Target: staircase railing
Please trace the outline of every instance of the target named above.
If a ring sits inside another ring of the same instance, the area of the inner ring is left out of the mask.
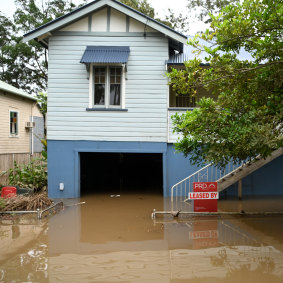
[[[171,211],[192,211],[192,202],[188,198],[189,193],[193,191],[193,182],[214,182],[218,181],[229,174],[234,171],[238,168],[242,166],[242,164],[235,165],[231,162],[224,166],[226,167],[221,169],[217,167],[212,164],[209,164],[187,177],[182,180],[171,187]]]

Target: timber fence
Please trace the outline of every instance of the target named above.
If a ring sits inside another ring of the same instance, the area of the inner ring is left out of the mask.
[[[29,153],[6,153],[4,154],[0,154],[0,185],[7,185],[8,183],[8,178],[7,174],[3,175],[3,177],[1,173],[4,171],[6,171],[12,168],[14,168],[14,162],[16,162],[18,164],[26,164],[30,163],[31,160],[35,158],[39,158],[42,157],[41,153],[35,153],[32,155]]]

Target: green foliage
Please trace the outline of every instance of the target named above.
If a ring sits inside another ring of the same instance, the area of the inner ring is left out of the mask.
[[[156,12],[154,9],[147,0],[119,0],[119,1],[136,10],[172,28],[181,32],[185,32],[188,31],[188,18],[186,15],[180,14],[176,16],[171,9],[168,9],[167,14],[164,19],[162,19],[158,17]]]
[[[43,161],[47,162],[47,141],[46,139],[42,139],[41,142],[43,146],[43,149],[41,153],[43,158]]]
[[[14,168],[12,168],[8,171],[9,185],[19,186],[19,187],[32,189],[35,191],[40,191],[43,187],[47,186],[47,178],[46,163],[42,160],[36,159],[38,160],[32,160],[29,164],[25,165],[18,165],[15,161],[14,165]]]
[[[40,106],[40,112],[45,116],[47,112],[47,93],[41,92],[39,92],[36,97],[37,99],[37,101]]]
[[[147,0],[118,0],[122,3],[150,17],[153,18],[155,17],[155,12],[153,7],[149,4]]]
[[[282,130],[283,122],[282,61],[283,50],[282,43],[283,5],[281,1],[276,2],[268,0],[246,0],[241,4],[237,3],[225,7],[220,15],[216,16],[211,15],[211,28],[201,35],[197,35],[190,43],[196,48],[196,53],[207,52],[205,63],[211,66],[205,68],[200,65],[201,61],[196,58],[185,63],[185,69],[180,71],[174,70],[168,74],[173,88],[178,94],[190,93],[193,88],[204,87],[219,98],[215,101],[209,98],[199,101],[199,108],[180,116],[176,115],[173,119],[176,131],[183,135],[175,147],[186,155],[191,154],[191,162],[198,164],[210,162],[223,166],[230,160],[236,162],[257,156],[267,157],[274,150],[283,146]],[[249,52],[253,60],[238,60],[237,55],[241,48]],[[201,44],[199,39],[204,40],[210,44]]]
[[[6,206],[6,203],[4,198],[0,197],[0,210]],[[1,190],[0,192],[1,194]]]
[[[39,91],[43,91],[47,89],[47,78],[48,58],[47,50],[37,42],[33,40],[27,43],[22,43],[22,35],[72,10],[76,7],[71,0],[15,0],[15,4],[17,8],[14,14],[14,20],[9,19],[0,13],[0,67],[0,79],[16,87],[35,94]],[[87,3],[82,0],[81,3]]]
[[[36,94],[47,90],[48,51],[36,41],[32,40],[27,43],[22,42],[22,35],[71,11],[76,7],[72,0],[14,0],[17,9],[12,20],[6,17],[0,12],[0,79],[10,84],[27,92]],[[121,2],[141,12],[150,17],[155,18],[163,23],[180,30],[184,30],[187,25],[187,17],[180,15],[175,17],[170,9],[165,19],[160,19],[156,17],[154,9],[146,0],[121,0]],[[80,4],[77,7],[87,4],[87,0],[80,0]],[[44,98],[40,93],[39,99]]]
[[[194,11],[194,12],[199,20],[206,23],[210,23],[212,19],[208,16],[211,14],[216,14],[220,12],[223,8],[229,4],[239,2],[239,0],[188,0],[188,3],[187,7],[189,11]]]
[[[190,21],[189,23],[189,18],[186,13],[177,15],[169,8],[167,11],[167,14],[165,15],[165,19],[161,19],[157,18],[157,20],[166,25],[177,31],[181,32],[181,33],[185,34],[189,31],[189,27]]]

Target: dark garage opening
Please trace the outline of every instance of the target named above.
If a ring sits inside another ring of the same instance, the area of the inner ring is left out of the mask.
[[[97,193],[121,194],[126,193],[153,193],[163,195],[163,169],[162,154],[142,153],[80,153],[80,172],[81,176],[80,181],[81,195]]]

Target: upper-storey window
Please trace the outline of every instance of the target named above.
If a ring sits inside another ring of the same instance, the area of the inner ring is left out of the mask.
[[[194,95],[191,94],[193,93],[183,94],[178,94],[172,90],[171,86],[170,89],[169,94],[170,92],[169,99],[169,107],[176,108],[192,108],[197,107],[197,102],[203,97],[210,97],[214,99],[216,98],[212,95],[212,93],[202,88],[197,89],[197,93]]]
[[[197,102],[203,97],[215,99],[216,98],[212,93],[212,92],[207,90],[203,87],[198,87],[195,92],[191,90],[193,89],[188,89],[188,92],[185,94],[179,94],[174,91],[171,85],[169,88],[169,108],[194,108],[198,106]],[[184,67],[182,66],[174,66],[175,69],[181,69]],[[171,67],[169,67],[168,71],[170,72],[171,71]]]
[[[18,112],[16,111],[10,111],[10,135],[13,136],[17,136],[18,134]]]
[[[130,49],[128,46],[87,46],[80,62],[86,64],[87,71],[90,79],[89,104],[88,111],[101,111],[105,110],[118,111],[128,111],[125,108],[125,86],[127,70],[127,65]]]
[[[107,108],[116,107],[121,107],[122,95],[122,66],[94,66],[93,69],[94,84],[93,91],[94,93],[93,98],[93,102],[94,106],[102,106]]]
[[[180,95],[176,94],[170,87],[170,99],[169,106],[172,107],[183,108],[187,108],[196,107],[196,97],[193,96],[189,94],[185,95]]]

